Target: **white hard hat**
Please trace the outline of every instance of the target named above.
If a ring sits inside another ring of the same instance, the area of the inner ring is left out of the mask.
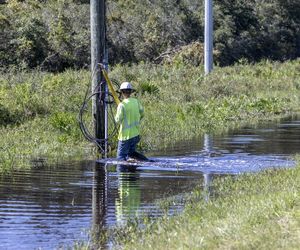
[[[130,90],[134,91],[134,90],[131,83],[129,82],[123,82],[120,87],[120,90]]]

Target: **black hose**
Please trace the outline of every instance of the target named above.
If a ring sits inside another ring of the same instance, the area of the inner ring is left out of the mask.
[[[113,121],[112,126],[113,126],[113,130],[112,131],[107,139],[101,139],[97,138],[93,135],[91,133],[87,128],[85,123],[83,119],[84,112],[87,110],[87,106],[89,102],[95,95],[99,94],[101,96],[105,96],[102,93],[101,88],[101,84],[96,87],[91,95],[87,95],[90,90],[90,86],[88,86],[85,95],[83,103],[79,111],[78,118],[80,129],[85,138],[89,141],[93,143],[97,146],[101,153],[102,154],[106,153],[103,147],[104,142],[108,142],[112,137],[114,137],[118,130],[118,127],[114,119],[113,108],[113,104],[115,103],[112,95],[108,92],[107,94],[108,98],[107,99],[106,104],[109,105],[108,112],[108,116],[112,119],[109,119]],[[111,81],[118,87],[119,87],[119,83],[115,80]]]

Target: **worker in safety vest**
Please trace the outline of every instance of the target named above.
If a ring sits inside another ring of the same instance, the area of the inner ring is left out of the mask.
[[[124,99],[117,107],[117,112],[115,116],[115,120],[120,126],[118,138],[119,142],[118,141],[117,158],[119,160],[128,160],[129,158],[133,158],[139,160],[148,160],[146,157],[136,151],[136,146],[140,140],[140,122],[144,115],[144,110],[142,106],[139,101],[135,98],[131,97],[131,95],[135,90],[130,82],[123,82],[120,87],[120,90]]]

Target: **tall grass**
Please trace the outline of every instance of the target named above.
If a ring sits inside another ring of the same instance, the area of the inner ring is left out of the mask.
[[[57,75],[36,71],[34,72],[9,72],[2,75],[0,89],[1,93],[0,102],[2,121],[0,128],[1,139],[0,148],[0,171],[8,171],[22,167],[29,167],[31,161],[60,158],[70,158],[87,157],[93,155],[91,147],[84,139],[80,131],[77,120],[77,115],[83,99],[86,87],[89,82],[89,74],[85,71],[68,71]]]
[[[146,150],[153,149],[158,149],[182,139],[191,138],[204,132],[221,130],[247,122],[256,122],[260,120],[280,117],[293,112],[299,112],[300,102],[298,93],[300,86],[300,60],[282,63],[263,62],[255,65],[237,65],[225,68],[216,68],[212,74],[205,78],[201,68],[178,63],[173,65],[154,65],[141,63],[137,65],[117,65],[112,69],[110,76],[120,81],[131,81],[137,89],[137,96],[145,106],[146,114],[142,124],[142,138],[141,147]],[[38,71],[28,72],[18,72],[12,71],[1,74],[0,83],[0,131],[1,135],[0,152],[0,171],[18,167],[28,165],[28,158],[54,157],[69,156],[67,157],[84,156],[95,157],[91,151],[90,144],[86,142],[80,132],[77,122],[77,116],[83,100],[87,86],[90,85],[90,73],[84,70],[74,71],[70,70],[59,74],[46,73]],[[116,144],[116,138],[111,138],[112,149]]]
[[[130,66],[121,66],[114,68],[112,75],[118,79],[132,81],[138,88],[142,101],[146,107],[146,115],[143,126],[144,143],[151,146],[164,145],[182,138],[189,138],[204,132],[225,129],[229,126],[237,126],[243,122],[255,122],[265,119],[271,119],[292,112],[299,112],[299,107],[300,61],[282,63],[263,62],[255,65],[237,65],[233,67],[221,68],[216,68],[212,74],[205,78],[201,69],[197,67],[180,65],[162,65],[156,66],[145,64]]]

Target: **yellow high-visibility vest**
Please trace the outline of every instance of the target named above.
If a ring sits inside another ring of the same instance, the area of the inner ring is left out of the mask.
[[[125,99],[118,105],[117,112],[115,116],[115,121],[120,124],[120,128],[119,132],[118,139],[122,141],[128,140],[139,135],[140,133],[140,121],[144,114],[144,110],[142,106],[139,101],[135,98],[130,97],[130,98]]]

